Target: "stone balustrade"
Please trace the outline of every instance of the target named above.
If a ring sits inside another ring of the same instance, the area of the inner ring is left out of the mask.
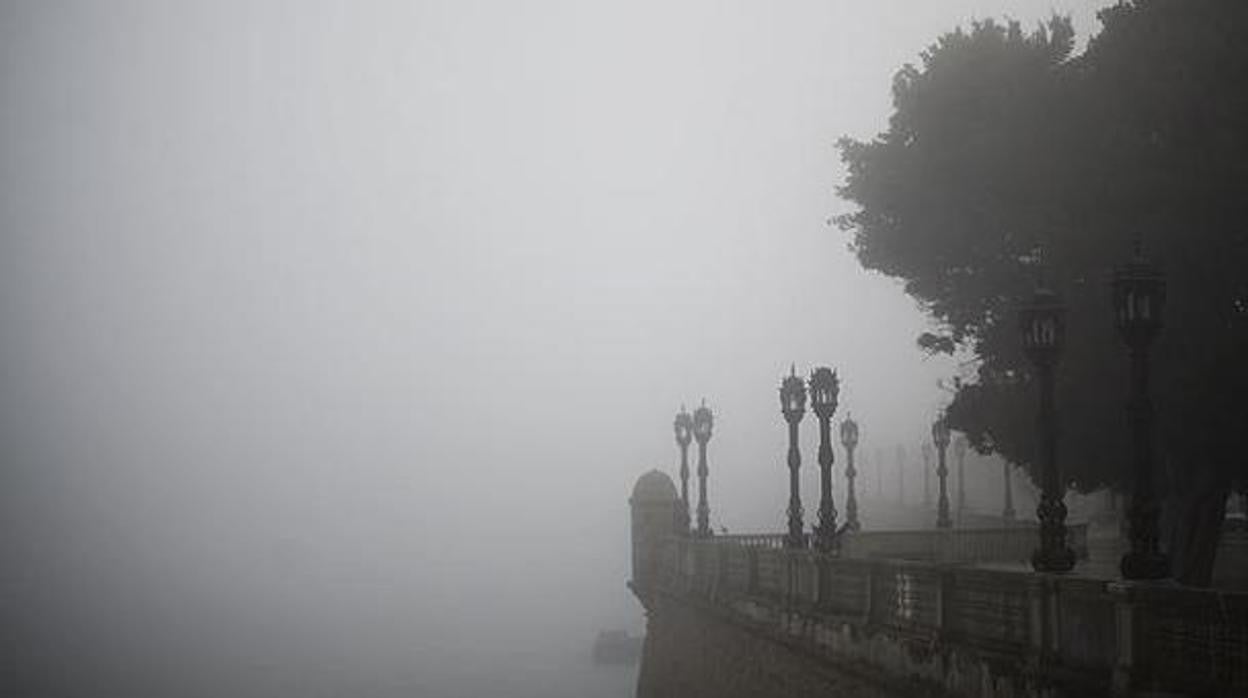
[[[840,537],[840,557],[860,559],[891,559],[939,562],[1023,562],[1029,560],[1039,540],[1035,523],[1021,523],[1007,527],[910,530],[878,530],[846,532]],[[784,548],[786,540],[785,534],[735,534],[718,536],[714,540],[752,548]],[[1068,525],[1068,543],[1080,559],[1087,559],[1087,524]]]
[[[1037,525],[1033,523],[1022,523],[1006,527],[881,531],[861,531],[849,533],[842,537],[840,557],[859,558],[878,558],[944,562],[976,563],[981,562],[1021,562],[1029,560],[1038,543]],[[1080,560],[1088,557],[1088,524],[1068,525],[1068,543]]]
[[[715,540],[729,542],[747,547],[756,547],[779,548],[784,547],[787,535],[783,534],[725,534],[716,536]]]
[[[927,548],[913,548],[920,560],[880,559],[876,554],[896,543],[879,532],[872,548],[863,533],[847,539],[842,557],[780,547],[780,536],[722,536],[711,539],[664,538],[660,549],[653,592],[681,605],[693,605],[776,638],[809,654],[861,666],[961,696],[1077,695],[1126,695],[1153,690],[1214,695],[1248,695],[1248,594],[1197,590],[1164,584],[1140,584],[946,564],[950,560],[970,560],[1015,546],[1014,540],[995,531],[970,534],[964,530],[951,537],[925,536]]]

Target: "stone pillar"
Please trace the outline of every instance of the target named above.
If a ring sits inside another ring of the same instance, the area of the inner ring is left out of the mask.
[[[644,593],[655,583],[664,540],[678,532],[676,513],[680,500],[675,486],[669,476],[658,470],[651,470],[638,478],[629,502],[631,511],[632,563],[632,587],[645,603]]]

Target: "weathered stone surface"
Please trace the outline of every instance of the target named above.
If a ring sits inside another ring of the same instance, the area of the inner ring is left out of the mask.
[[[879,673],[848,664],[842,665],[812,654],[800,644],[790,643],[768,631],[765,626],[729,617],[670,596],[658,596],[649,617],[637,698],[793,698],[834,696],[848,698],[905,698],[940,695],[914,682],[882,680]]]
[[[1226,698],[1248,695],[1248,594],[1187,588],[1171,583],[1124,583],[1077,575],[1034,574],[1029,571],[890,559],[855,559],[775,546],[774,536],[754,535],[694,539],[670,534],[670,511],[634,505],[634,578],[629,584],[647,610],[648,630],[638,688],[640,698],[840,696],[851,698],[945,696],[961,698],[1057,698],[1097,696],[1193,695]]]

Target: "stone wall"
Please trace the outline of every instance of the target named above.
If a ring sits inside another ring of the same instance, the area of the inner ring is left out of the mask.
[[[752,546],[741,540],[693,540],[674,536],[665,540],[651,584],[632,587],[647,610],[650,636],[645,649],[639,696],[715,696],[828,695],[871,698],[890,696],[948,696],[962,698],[1070,698],[1087,696],[1184,695],[1227,697],[1248,695],[1248,594],[1206,591],[1165,584],[1122,583],[1088,578],[904,561],[840,559],[808,551]]]
[[[891,681],[866,667],[835,663],[810,652],[802,643],[789,641],[764,626],[742,617],[735,618],[719,609],[661,595],[652,600],[637,693],[638,698],[794,698],[835,696],[839,698],[915,698],[940,694],[914,682]]]
[[[1081,698],[1093,696],[1193,696],[1225,698],[1248,696],[1248,593],[1193,589],[1174,584],[1113,581],[1092,576],[1037,574],[1010,566],[989,568],[935,561],[854,558],[778,547],[774,535],[720,536],[703,540],[674,534],[670,509],[676,493],[667,477],[653,471],[641,480],[633,498],[635,570],[630,586],[647,611],[648,625],[638,689],[639,698],[759,698],[805,696],[848,698],[954,697],[959,698]],[[960,555],[988,549],[980,538]]]

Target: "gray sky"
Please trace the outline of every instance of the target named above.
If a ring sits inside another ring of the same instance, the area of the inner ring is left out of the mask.
[[[540,623],[579,644],[601,626],[636,624],[640,613],[627,593],[627,493],[637,474],[676,462],[669,423],[676,408],[705,396],[718,415],[711,452],[713,520],[735,529],[781,528],[786,491],[776,386],[789,365],[831,364],[842,372],[842,411],[853,411],[871,445],[914,444],[945,397],[935,384],[952,366],[922,357],[913,344],[925,321],[894,282],[862,272],[828,218],[845,209],[833,193],[843,174],[833,144],[841,134],[866,138],[886,127],[892,73],[943,32],[974,17],[1013,16],[1030,26],[1054,10],[1072,13],[1081,36],[1094,29],[1093,3],[1069,0],[827,1],[818,2],[0,3],[0,499],[5,599],[21,652],[89,661],[121,625],[136,644],[162,637],[169,657],[213,653],[216,668],[263,660],[283,677],[307,675],[298,656],[339,667],[343,685],[433,660],[531,636]],[[131,675],[100,659],[100,671],[122,684],[145,671],[137,658]],[[292,636],[313,649],[285,655]],[[151,684],[182,687],[188,673]]]

